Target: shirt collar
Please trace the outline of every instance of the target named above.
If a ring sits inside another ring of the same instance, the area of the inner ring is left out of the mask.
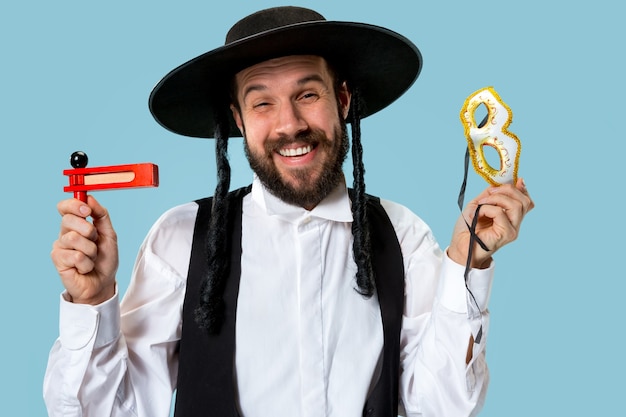
[[[292,222],[296,222],[304,218],[313,217],[340,222],[352,222],[351,204],[345,182],[345,179],[323,200],[311,211],[305,209],[301,207],[286,203],[275,196],[262,184],[256,175],[254,175],[251,194],[252,200],[264,211],[271,216],[278,216]]]

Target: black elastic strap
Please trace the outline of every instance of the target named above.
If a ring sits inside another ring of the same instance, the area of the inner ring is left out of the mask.
[[[464,175],[462,183],[457,201],[459,209],[463,212],[464,201],[467,183],[469,167],[469,160],[470,158],[469,147],[466,147],[464,163]],[[466,220],[466,224],[469,230],[471,235],[475,240],[481,247],[484,251],[490,251],[487,247],[482,241],[475,233],[475,227],[470,227]],[[488,115],[483,118],[483,119],[479,125],[479,128],[485,125],[488,119]],[[476,212],[478,214],[478,208]]]
[[[479,305],[475,297],[469,288],[467,283],[469,278],[469,273],[471,269],[471,262],[473,255],[474,244],[478,243],[483,250],[488,251],[490,250],[488,248],[476,234],[476,227],[480,209],[483,205],[477,205],[471,225],[465,221],[470,233],[469,246],[464,275],[466,289],[472,300],[478,310],[480,316],[482,317],[482,313]],[[468,146],[465,153],[464,170],[464,175],[457,202],[460,210],[463,211],[463,208],[468,176],[470,155]],[[482,339],[482,323],[474,339],[475,343],[479,344]],[[479,128],[485,125],[488,119],[488,115],[486,115],[478,126]]]

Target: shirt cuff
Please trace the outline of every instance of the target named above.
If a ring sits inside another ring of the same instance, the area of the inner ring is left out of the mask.
[[[120,311],[119,298],[116,287],[116,293],[112,298],[98,305],[76,304],[69,301],[70,297],[66,292],[61,294],[60,311],[60,339],[61,343],[66,349],[73,350],[83,349],[93,344],[93,350],[106,345],[117,339],[120,333]]]
[[[469,288],[481,311],[485,311],[488,306],[492,285],[495,262],[493,260],[487,269],[471,269],[468,276],[468,280],[466,289],[464,280],[465,266],[456,263],[449,258],[445,250],[438,291],[438,297],[442,306],[447,309],[459,313],[467,313],[467,290]]]

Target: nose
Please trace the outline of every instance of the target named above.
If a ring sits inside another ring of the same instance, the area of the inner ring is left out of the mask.
[[[275,131],[276,135],[294,137],[298,134],[308,129],[308,125],[301,113],[296,104],[292,102],[286,102],[281,104],[277,117]]]

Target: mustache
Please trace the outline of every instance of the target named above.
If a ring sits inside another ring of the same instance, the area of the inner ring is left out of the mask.
[[[275,140],[266,142],[265,147],[266,151],[271,153],[277,151],[286,146],[296,142],[308,145],[316,146],[320,143],[329,141],[325,133],[318,129],[312,129],[293,135],[282,135]]]

